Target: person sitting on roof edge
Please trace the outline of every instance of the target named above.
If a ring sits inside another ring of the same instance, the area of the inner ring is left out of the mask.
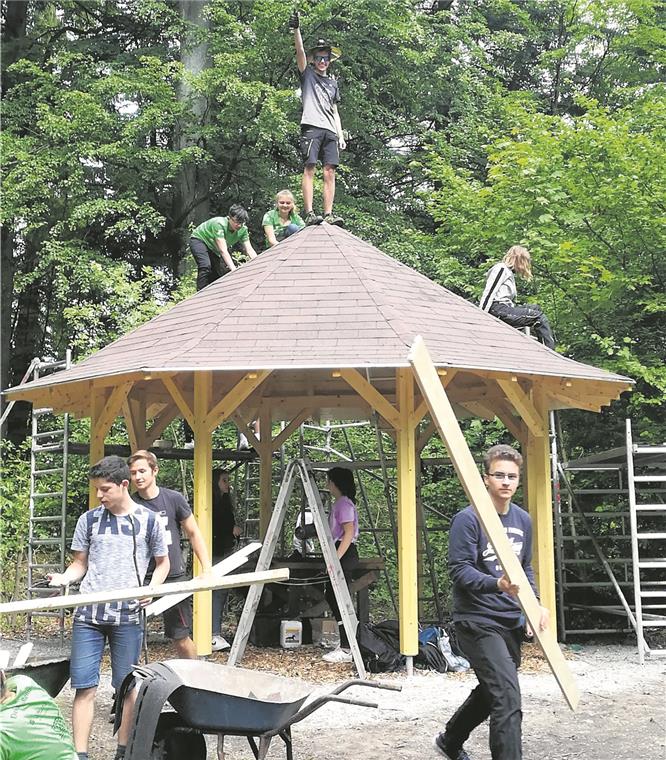
[[[301,88],[302,110],[300,147],[305,166],[302,181],[302,192],[307,225],[323,222],[342,226],[343,220],[332,213],[335,192],[335,175],[339,160],[339,151],[346,148],[337,106],[340,99],[338,82],[327,73],[331,62],[340,57],[340,51],[322,38],[306,53],[301,36],[299,14],[294,11],[289,20],[289,28],[293,30],[297,64],[299,69]],[[320,157],[323,164],[323,219],[313,211],[313,188],[316,163]]]
[[[258,255],[251,244],[247,228],[248,212],[239,204],[233,204],[226,217],[212,217],[195,228],[189,242],[189,246],[198,268],[196,286],[197,292],[215,281],[228,272],[237,269],[230,252],[236,244],[241,244],[250,260]]]
[[[297,212],[294,197],[290,190],[284,188],[275,195],[275,207],[264,214],[262,222],[266,238],[266,248],[271,247],[297,232],[306,225]]]
[[[532,279],[530,252],[522,246],[514,245],[508,251],[501,262],[494,265],[488,273],[484,290],[479,305],[484,310],[515,328],[533,327],[537,337],[547,348],[555,349],[554,337],[548,320],[540,306],[535,304],[525,305],[515,305],[517,293],[514,271],[528,281]]]

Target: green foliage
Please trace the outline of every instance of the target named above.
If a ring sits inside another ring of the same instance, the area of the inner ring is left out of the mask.
[[[4,440],[0,445],[1,464],[0,493],[0,565],[3,569],[0,579],[0,597],[4,601],[12,599],[24,579],[22,574],[23,564],[27,550],[28,524],[28,508],[30,488],[30,476],[29,463],[26,456],[27,446],[16,447]]]

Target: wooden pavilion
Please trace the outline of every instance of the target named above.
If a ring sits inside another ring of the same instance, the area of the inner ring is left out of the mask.
[[[249,436],[260,457],[261,531],[265,532],[272,510],[272,453],[306,418],[365,419],[375,409],[396,437],[398,481],[399,603],[402,653],[410,656],[418,652],[417,526],[415,494],[417,457],[434,430],[432,423],[418,427],[428,412],[407,357],[415,336],[422,335],[456,415],[499,418],[520,443],[526,459],[524,494],[534,525],[535,569],[543,603],[555,611],[554,553],[548,431],[549,409],[574,408],[598,411],[631,387],[631,380],[557,354],[342,229],[323,225],[306,229],[67,370],[5,391],[9,398],[91,419],[90,462],[103,457],[105,437],[117,416],[124,416],[132,449],[149,447],[175,417],[185,417],[194,431],[194,514],[210,545],[211,532],[212,431],[226,419],[244,427],[253,419],[261,420],[261,441]],[[210,594],[204,591],[195,598],[195,641],[199,654],[210,654]],[[276,420],[288,423],[276,437],[268,434]]]

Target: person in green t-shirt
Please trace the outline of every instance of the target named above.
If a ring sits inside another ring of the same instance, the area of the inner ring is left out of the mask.
[[[290,190],[285,189],[278,192],[275,197],[276,207],[270,210],[264,215],[262,223],[266,238],[266,246],[271,247],[295,233],[304,227],[305,223],[296,210],[294,197]]]
[[[5,679],[4,671],[0,671],[0,760],[77,760],[77,756],[69,731],[58,706],[52,697],[30,677],[17,675]]]
[[[197,265],[198,271],[196,285],[197,292],[237,267],[230,254],[231,249],[237,244],[241,244],[245,252],[250,259],[255,258],[257,254],[251,244],[247,227],[248,213],[240,204],[234,204],[229,210],[228,217],[214,217],[204,222],[194,229],[189,242],[190,249]]]

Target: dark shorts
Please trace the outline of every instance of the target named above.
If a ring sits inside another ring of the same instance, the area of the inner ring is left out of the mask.
[[[331,131],[323,128],[306,125],[301,125],[300,149],[303,160],[306,165],[316,164],[319,158],[323,165],[335,166],[339,165],[339,151],[337,135]]]
[[[192,635],[193,618],[192,595],[163,612],[164,632],[168,638],[176,641],[188,638]],[[184,576],[180,576],[167,579],[166,583],[181,582],[188,579]]]

